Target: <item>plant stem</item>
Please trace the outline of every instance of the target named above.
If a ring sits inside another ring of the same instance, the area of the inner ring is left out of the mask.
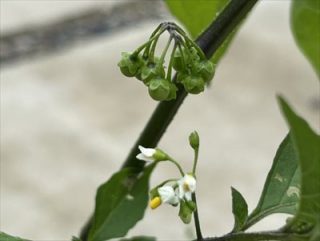
[[[198,214],[198,207],[196,199],[196,195],[194,192],[192,195],[192,200],[196,205],[196,209],[193,214],[194,215],[194,219],[196,231],[197,241],[202,241],[203,239],[201,231],[200,222]]]
[[[289,233],[285,233],[277,232],[271,231],[273,232],[267,232],[247,233],[233,233],[220,237],[206,238],[202,240],[205,241],[270,241],[268,240],[277,241],[306,241],[310,238],[306,235],[300,235]]]
[[[194,176],[196,172],[196,170],[198,160],[199,148],[195,148],[197,149],[194,149],[194,159],[192,172]]]
[[[174,54],[175,52],[177,47],[177,43],[174,43],[174,45],[171,55],[168,67],[167,75],[166,79],[170,81],[171,82],[172,71],[173,65],[172,67],[173,63]]]
[[[182,168],[178,162],[173,159],[174,158],[169,157],[168,160],[169,161],[173,163],[175,166],[176,164],[176,166],[179,170],[179,171],[182,176],[182,178],[185,174]]]
[[[122,168],[129,167],[135,167],[139,173],[143,169],[145,162],[139,161],[135,158],[139,152],[138,145],[147,146],[156,146],[177,112],[187,95],[187,93],[182,86],[179,86],[176,99],[171,101],[163,101],[158,104],[152,115],[130,152],[127,158],[123,163]],[[208,59],[212,57],[219,47],[229,35],[235,30],[238,25],[244,18],[250,10],[251,10],[258,0],[231,0],[221,13],[201,35],[197,38],[196,42],[203,51]],[[92,216],[87,222],[81,231],[80,237],[82,241],[87,241],[90,228],[92,224]]]
[[[253,7],[258,0],[232,0],[210,26],[197,38],[196,42],[203,51],[207,58],[211,58],[215,52],[232,31],[233,31],[246,15]],[[159,103],[144,129],[131,150],[126,160],[121,167],[137,167],[142,169],[144,164],[143,162],[138,162],[135,157],[139,153],[138,146],[140,145],[153,147],[157,145],[179,108],[187,94],[183,87],[178,88],[177,99],[170,101],[163,101]]]

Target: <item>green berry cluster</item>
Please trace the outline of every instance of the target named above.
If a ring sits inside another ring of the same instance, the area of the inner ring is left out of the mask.
[[[191,94],[198,94],[204,90],[205,86],[214,76],[214,66],[206,57],[198,45],[191,40],[181,28],[174,23],[166,22],[159,25],[151,35],[148,41],[131,53],[126,52],[122,53],[122,57],[118,65],[122,73],[128,77],[135,77],[144,83],[148,88],[149,95],[155,100],[160,101],[168,101],[176,98],[176,93],[178,89],[177,85],[182,85],[187,92]],[[161,35],[166,31],[170,34],[167,44],[160,57],[155,56],[155,52],[156,46]],[[164,67],[165,57],[172,42],[173,44],[168,67]],[[176,72],[178,78],[173,78],[172,74],[173,68]]]

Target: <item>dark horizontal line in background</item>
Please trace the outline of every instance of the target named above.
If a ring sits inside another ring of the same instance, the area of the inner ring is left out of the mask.
[[[58,21],[43,25],[35,25],[9,33],[2,33],[0,39],[0,64],[9,64],[27,58],[40,56],[64,49],[81,41],[88,40],[93,38],[110,34],[128,27],[132,27],[148,20],[162,19],[167,14],[163,1],[137,0],[125,1],[114,6],[99,7],[95,7],[74,15],[66,17]],[[78,0],[70,0],[73,1],[80,1]]]

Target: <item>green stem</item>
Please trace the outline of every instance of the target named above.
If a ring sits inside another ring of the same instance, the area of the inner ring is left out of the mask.
[[[170,179],[166,180],[161,183],[154,188],[158,188],[170,182],[175,182],[179,180],[177,179]]]
[[[181,47],[181,44],[178,44],[178,46],[182,59],[182,63],[185,70],[186,66],[186,62],[184,61],[186,61],[183,51]]]
[[[267,232],[247,233],[231,233],[221,237],[206,238],[202,240],[205,241],[272,241],[306,241],[310,239],[308,238],[311,238],[306,235],[301,235],[289,233],[273,232],[275,231],[271,232]]]
[[[160,62],[159,64],[160,66],[163,65],[166,54],[170,46],[171,42],[173,38],[171,37],[170,37],[162,53],[160,58]]]
[[[197,162],[198,162],[199,148],[195,148],[197,149],[194,149],[194,159],[192,172],[194,176],[196,172]]]
[[[198,214],[198,207],[196,198],[196,194],[194,192],[192,195],[192,200],[196,205],[196,209],[193,213],[194,217],[195,227],[196,231],[197,241],[202,241],[203,239],[203,237],[201,231],[200,222]]]
[[[166,79],[170,81],[171,81],[172,71],[173,66],[172,68],[173,62],[174,54],[176,50],[177,46],[177,44],[175,43],[172,51],[169,64],[168,68],[167,75]]]
[[[178,162],[172,158],[173,157],[168,156],[168,160],[166,161],[169,161],[173,163],[178,168],[181,175],[183,177],[185,174],[182,168]]]
[[[143,44],[134,51],[132,55],[138,55],[145,47],[149,48],[147,47],[151,47],[150,46],[155,39],[156,41],[165,30],[161,30],[160,32],[151,38],[145,43]]]

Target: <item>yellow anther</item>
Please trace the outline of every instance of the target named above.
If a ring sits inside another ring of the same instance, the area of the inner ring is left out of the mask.
[[[161,205],[161,198],[160,197],[156,197],[154,198],[150,201],[149,206],[152,208],[150,209],[155,209]]]
[[[188,184],[189,183],[184,182],[183,184],[183,188],[185,192],[190,192],[190,188]]]

